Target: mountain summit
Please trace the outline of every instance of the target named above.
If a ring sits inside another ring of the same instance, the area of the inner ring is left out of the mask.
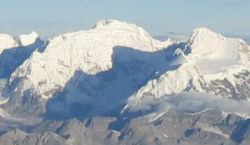
[[[249,50],[248,46],[243,40],[234,38],[227,38],[218,33],[212,31],[206,28],[200,28],[193,31],[188,41],[188,44],[191,48],[192,54],[191,52],[190,58],[191,60],[196,62],[199,67],[200,65],[200,67],[204,73],[209,72],[220,72],[224,68],[225,70],[233,66],[234,65],[249,65],[249,54],[247,54]],[[211,67],[211,63],[215,67],[211,68],[208,67]],[[205,68],[209,68],[207,69],[209,70],[205,70]]]

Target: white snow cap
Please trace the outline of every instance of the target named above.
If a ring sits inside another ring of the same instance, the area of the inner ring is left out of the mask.
[[[95,26],[93,27],[96,28],[97,28],[112,25],[110,24],[114,25],[118,25],[124,23],[125,25],[125,22],[121,22],[116,20],[102,20],[98,22],[97,22]]]
[[[37,33],[36,32],[32,32],[29,34],[24,34],[19,36],[20,41],[22,46],[27,46],[32,44],[35,43],[35,42],[38,38],[39,37]]]
[[[139,27],[134,24],[129,23],[122,21],[114,20],[110,19],[112,20],[101,20],[96,23],[94,27],[95,28],[112,27],[110,28],[119,27]]]

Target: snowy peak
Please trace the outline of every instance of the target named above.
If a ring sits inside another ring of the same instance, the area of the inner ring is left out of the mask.
[[[95,24],[94,29],[101,29],[103,28],[118,29],[116,28],[121,29],[126,29],[124,28],[130,29],[128,28],[133,29],[142,29],[142,28],[134,24],[128,23],[123,21],[113,20],[103,20],[99,21]]]
[[[192,33],[188,42],[192,49],[192,53],[206,58],[207,59],[212,59],[216,60],[220,59],[233,60],[237,61],[239,58],[239,51],[242,50],[242,44],[243,44],[242,40],[238,39],[230,38],[225,37],[218,33],[212,31],[206,28],[198,28],[200,29],[195,29]]]
[[[27,46],[35,43],[36,41],[39,37],[39,36],[36,32],[32,32],[29,34],[24,34],[19,36],[19,40],[20,40],[22,46]]]
[[[130,25],[128,23],[116,20],[100,20],[99,23],[98,21],[94,27],[95,28],[110,27],[125,26]]]
[[[0,34],[0,53],[6,49],[8,49],[18,47],[24,47],[34,44],[39,37],[37,33],[36,32],[32,32],[29,34],[24,34],[17,37],[14,37],[10,35],[6,34]]]
[[[0,34],[0,54],[1,54],[3,50],[10,48],[17,47],[18,45],[17,40],[16,42],[15,38],[7,34]]]
[[[87,31],[80,31],[61,35],[52,39],[43,53],[35,52],[33,54],[29,59],[12,74],[12,81],[16,78],[25,78],[23,88],[23,90],[27,89],[34,88],[39,95],[43,95],[47,97],[65,86],[66,82],[74,75],[75,71],[82,71],[88,74],[96,74],[99,72],[106,71],[112,68],[112,56],[115,48],[120,47],[129,47],[140,51],[153,52],[166,47],[172,43],[161,43],[155,40],[143,29],[133,24],[111,20],[104,20],[99,22],[98,22],[95,28]]]
[[[121,31],[119,32],[125,31],[133,33],[138,33],[136,34],[140,36],[141,37],[151,37],[144,29],[134,24],[125,22],[124,21],[112,20],[102,20],[98,22],[97,22],[94,27],[95,30],[101,31],[105,31],[105,30],[110,32],[111,33],[115,33],[112,31]]]
[[[206,28],[200,28],[195,30],[194,30],[189,39],[187,43],[191,50],[191,54],[188,57],[192,62],[196,64],[201,71],[201,72],[206,73],[214,73],[224,71],[235,65],[244,65],[249,64],[248,55],[242,51],[250,51],[246,49],[249,49],[247,45],[243,40],[234,38],[228,38],[218,33],[212,31]]]
[[[198,55],[203,56],[201,57],[206,57],[206,59],[232,59],[236,60],[238,57],[237,53],[238,46],[238,42],[239,41],[228,38],[227,38],[218,33],[216,33],[206,28],[201,28],[194,30],[188,42],[189,42],[190,45],[192,49],[192,53]]]
[[[192,31],[191,35],[191,39],[197,37],[205,37],[203,36],[210,37],[217,37],[218,35],[222,36],[218,33],[213,31],[208,28],[204,27],[200,27],[202,28],[197,28]]]
[[[235,98],[239,97],[232,93],[228,92],[222,92],[227,89],[231,91],[235,87],[237,91],[240,84],[235,75],[239,74],[247,70],[249,71],[249,47],[242,39],[228,38],[218,33],[212,31],[206,28],[200,28],[195,30],[194,30],[186,44],[185,49],[177,49],[174,54],[185,59],[185,61],[181,61],[181,65],[177,68],[171,71],[165,72],[161,77],[148,82],[147,84],[134,94],[128,99],[128,103],[124,110],[129,109],[145,108],[146,109],[150,108],[150,104],[151,105],[159,100],[159,98],[163,98],[169,95],[177,94],[183,91],[196,92],[204,92],[211,91],[210,93],[214,93],[213,91],[218,91],[221,96],[229,97],[230,95],[235,97]],[[211,89],[214,84],[210,83],[213,82],[221,82],[219,87],[215,90]],[[182,50],[190,50],[190,53],[185,54]],[[228,84],[224,83],[225,79]],[[230,87],[226,86],[230,83]],[[244,86],[248,86],[245,83]],[[217,90],[221,89],[220,92]],[[241,91],[239,88],[239,92]]]

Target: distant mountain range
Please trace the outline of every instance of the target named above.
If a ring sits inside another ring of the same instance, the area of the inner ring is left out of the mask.
[[[180,41],[169,38],[164,41],[154,39],[142,28],[130,23],[113,20],[100,20],[91,30],[67,33],[45,41],[40,38],[38,34],[34,32],[30,34],[14,37],[7,34],[0,34],[0,144],[11,145],[103,145],[150,145],[154,144],[165,145],[250,145],[250,47],[243,39],[229,38],[205,28],[199,28],[194,30],[186,41]]]

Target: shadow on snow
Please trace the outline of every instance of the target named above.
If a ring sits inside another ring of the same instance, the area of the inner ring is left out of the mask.
[[[40,52],[43,52],[46,47],[47,43],[38,38],[37,38],[35,42],[35,43],[32,44],[27,46],[22,46],[5,49],[0,55],[0,79],[5,79],[9,78],[14,71],[28,58],[29,58],[34,51],[37,50]]]
[[[115,47],[112,57],[112,68],[106,71],[100,72],[94,75],[90,75],[80,70],[75,72],[73,77],[68,82],[63,90],[63,91],[56,93],[48,102],[46,106],[46,111],[45,118],[48,119],[63,120],[73,118],[83,119],[98,116],[112,116],[116,117],[119,116],[121,109],[126,103],[128,98],[151,80],[157,78],[166,72],[178,68],[180,64],[174,63],[179,58],[173,55],[177,48],[185,49],[185,43],[181,43],[179,44],[175,44],[165,49],[154,52],[145,52],[126,47],[120,46]],[[186,49],[185,53],[189,53],[190,49]],[[135,113],[133,116],[139,113]]]

